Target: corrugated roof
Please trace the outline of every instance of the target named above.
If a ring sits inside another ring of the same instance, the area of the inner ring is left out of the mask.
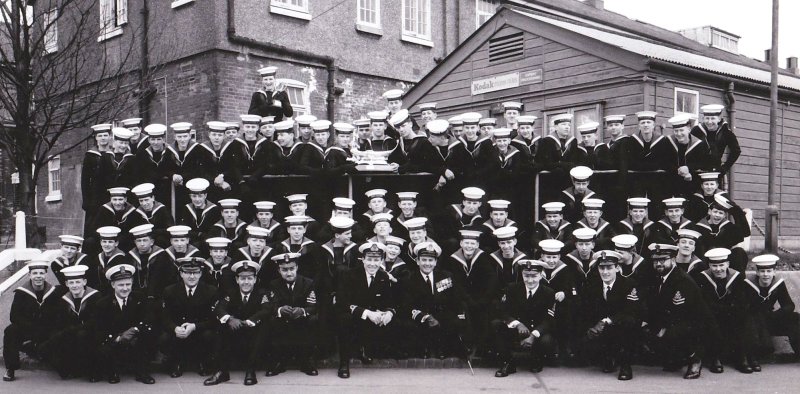
[[[761,82],[769,85],[771,78],[770,72],[713,58],[692,53],[639,39],[620,35],[596,29],[517,10],[512,11],[574,32],[583,35],[640,55],[707,71]],[[800,91],[800,78],[778,74],[778,85],[782,87]]]

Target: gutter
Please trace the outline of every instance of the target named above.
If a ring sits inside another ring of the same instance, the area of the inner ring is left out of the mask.
[[[235,24],[235,0],[227,0],[227,35],[228,39],[231,43],[261,50],[281,55],[286,55],[301,60],[322,65],[327,69],[327,97],[326,99],[328,120],[335,122],[335,97],[336,93],[335,80],[336,67],[334,58],[271,43],[258,41],[248,37],[242,36],[237,34]]]

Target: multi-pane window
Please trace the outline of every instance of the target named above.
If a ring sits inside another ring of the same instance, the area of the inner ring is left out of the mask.
[[[700,92],[676,87],[674,91],[674,114],[687,114],[692,116],[697,120],[699,109],[699,93]]]
[[[284,85],[295,115],[310,114],[310,103],[307,85],[299,81],[288,79],[277,79],[276,84]]]
[[[476,0],[476,29],[478,28],[495,14],[497,4],[496,0]]]
[[[44,32],[44,49],[46,53],[52,53],[58,51],[58,36],[57,23],[58,13],[57,9],[53,9],[42,15],[43,19],[42,28]]]
[[[48,194],[45,201],[54,201],[61,200],[61,173],[60,158],[59,156],[55,156],[48,161],[48,188],[49,186]]]
[[[712,30],[711,34],[712,36],[712,46],[729,52],[736,53],[738,52],[738,39],[733,36],[726,34],[716,30]]]
[[[128,0],[99,0],[101,31],[101,35],[98,40],[101,41],[108,38],[121,34],[123,25],[127,23]]]
[[[380,0],[357,0],[357,22],[360,24],[378,27],[381,25],[380,18]]]
[[[295,10],[304,12],[308,12],[308,0],[272,0],[272,6],[278,6]]]
[[[402,27],[402,31],[403,35],[409,36],[425,40],[431,40],[431,5],[430,0],[403,0],[403,9],[402,16],[403,20]]]

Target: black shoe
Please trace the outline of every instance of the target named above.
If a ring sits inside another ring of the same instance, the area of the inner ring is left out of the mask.
[[[89,377],[88,381],[91,383],[96,383],[101,381],[102,379],[100,376],[93,374]]]
[[[316,365],[313,359],[309,359],[303,366],[300,370],[304,373],[309,376],[316,376],[318,375],[318,371],[316,367]]]
[[[11,369],[6,369],[6,372],[4,376],[3,377],[3,381],[10,382],[15,380],[15,370]]]
[[[112,373],[108,378],[108,383],[112,384],[116,384],[120,382],[120,377],[118,373]]]
[[[349,366],[340,366],[338,370],[337,375],[339,378],[346,379],[350,378],[350,371]]]
[[[750,367],[753,371],[754,372],[761,372],[762,370],[761,366],[758,360],[754,357],[747,357],[747,360]]]
[[[286,369],[283,363],[278,362],[278,363],[273,364],[266,372],[265,376],[271,377],[272,376],[276,376],[286,371]]]
[[[724,372],[724,368],[721,362],[717,357],[708,368],[710,372],[715,373],[722,373]]]
[[[516,372],[516,367],[511,363],[506,362],[503,365],[495,374],[495,377],[507,377],[507,376]]]
[[[373,358],[372,358],[366,353],[366,349],[363,347],[361,347],[359,353],[357,357],[363,364],[370,364],[373,362]]]
[[[750,374],[754,372],[750,365],[749,366],[748,361],[746,357],[742,357],[742,358],[737,365],[737,370],[738,370],[742,373],[746,374]]]
[[[151,385],[149,384],[154,384],[155,382],[154,378],[148,374],[144,373],[140,374],[137,374],[135,378],[136,381],[146,384]]]
[[[696,379],[701,376],[702,364],[700,360],[692,360],[687,367],[686,372],[683,379]]]
[[[257,384],[257,379],[254,370],[248,370],[245,375],[244,384],[245,386],[249,386]]]
[[[173,366],[170,370],[169,376],[173,378],[177,378],[182,376],[183,374],[182,368],[180,364],[178,363]]]
[[[628,364],[621,364],[620,367],[619,375],[618,376],[618,380],[624,381],[631,380],[633,376],[631,366]]]
[[[533,357],[531,360],[530,369],[529,367],[530,372],[537,373],[541,372],[543,369],[543,363],[540,357]]]
[[[616,366],[615,368],[614,360],[611,358],[606,358],[603,363],[602,370],[603,373],[611,373],[615,371],[616,371]]]
[[[203,386],[209,386],[216,385],[230,380],[229,372],[217,371],[210,377],[203,381]]]

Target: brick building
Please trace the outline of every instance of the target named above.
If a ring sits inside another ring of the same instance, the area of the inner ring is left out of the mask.
[[[131,76],[136,76],[146,65],[153,68],[146,78],[153,94],[140,103],[128,102],[131,111],[124,117],[143,117],[151,123],[191,122],[198,129],[198,139],[204,140],[204,123],[213,120],[233,121],[247,111],[252,92],[260,87],[260,79],[255,70],[268,64],[280,67],[277,78],[287,86],[296,113],[311,113],[320,118],[349,121],[386,105],[380,93],[393,88],[409,89],[494,13],[498,1],[418,0],[195,0],[155,1],[137,0],[98,0],[92,11],[98,15],[88,19],[101,21],[102,30],[94,50],[103,51],[110,61],[124,59]],[[40,176],[38,187],[38,211],[40,224],[47,226],[50,243],[60,233],[80,233],[83,219],[79,186],[83,153],[89,147],[88,143],[51,161],[46,175]],[[58,27],[62,40],[69,30],[65,17]],[[86,130],[75,130],[74,140],[86,136],[89,124]],[[35,7],[48,7],[47,2],[36,2]]]

